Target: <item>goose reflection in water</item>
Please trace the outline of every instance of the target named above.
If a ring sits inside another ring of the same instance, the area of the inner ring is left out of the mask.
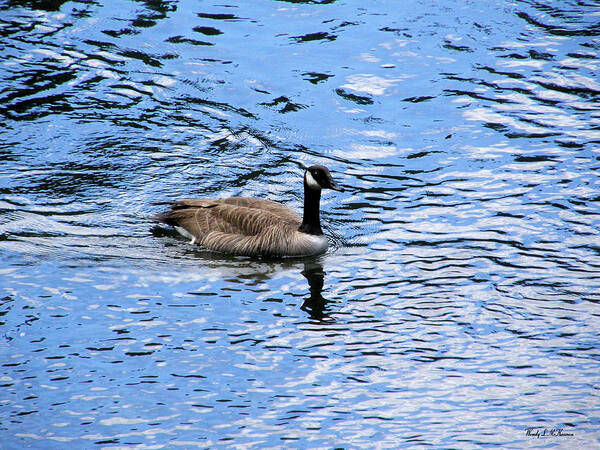
[[[303,260],[293,259],[264,260],[260,261],[228,256],[208,251],[199,247],[180,247],[175,240],[166,244],[164,249],[168,251],[169,257],[177,259],[183,263],[202,260],[202,265],[207,269],[220,272],[219,278],[225,279],[229,282],[240,283],[245,285],[259,283],[267,283],[275,274],[290,270],[299,270],[308,283],[309,295],[305,297],[300,309],[307,313],[311,319],[319,321],[326,320],[333,320],[328,316],[327,303],[333,303],[322,296],[326,274],[322,262],[322,256],[307,257]],[[177,238],[177,233],[157,225],[151,228],[152,234],[156,237],[166,237]]]
[[[328,317],[326,310],[326,304],[330,303],[322,296],[322,292],[324,284],[325,272],[321,263],[317,261],[305,261],[304,265],[304,269],[301,273],[307,280],[309,285],[310,295],[305,300],[301,307],[301,309],[309,314],[312,319],[321,321]]]

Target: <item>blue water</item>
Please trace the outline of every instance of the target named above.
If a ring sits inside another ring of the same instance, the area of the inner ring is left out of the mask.
[[[249,2],[0,2],[0,448],[480,448],[599,448],[600,439],[600,8],[596,2],[572,1],[462,2],[257,1]],[[189,197],[244,195],[269,198],[301,210],[303,167],[324,163],[347,192],[326,192],[322,200],[322,223],[331,245],[325,255],[306,259],[266,260],[223,256],[203,250],[148,220],[161,209],[152,202]]]

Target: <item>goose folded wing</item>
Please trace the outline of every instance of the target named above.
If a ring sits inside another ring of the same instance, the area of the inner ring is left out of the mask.
[[[207,199],[189,199],[174,203],[171,210],[155,217],[158,221],[174,226],[183,228],[199,240],[203,239],[209,232],[217,232],[247,236],[258,235],[268,228],[274,226],[287,226],[298,229],[302,220],[291,210],[287,213],[282,209],[286,207],[278,208],[274,202],[273,209],[263,209]]]
[[[269,200],[263,199],[244,197],[232,197],[229,198],[218,200],[218,203],[248,208],[268,212],[277,216],[286,221],[297,222],[301,222],[301,218],[296,212],[280,203]]]

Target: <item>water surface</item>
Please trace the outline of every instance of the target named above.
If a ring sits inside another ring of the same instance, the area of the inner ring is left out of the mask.
[[[423,0],[407,2],[199,2],[5,2],[0,5],[0,219],[0,435],[5,448],[175,447],[294,448],[502,447],[595,448],[600,444],[599,384],[600,256],[600,59],[600,8],[593,2],[437,2]],[[322,224],[331,244],[327,254],[307,259],[266,260],[216,255],[196,247],[147,219],[161,209],[152,202],[188,197],[246,195],[273,199],[300,210],[302,168],[315,163],[326,164],[346,192],[326,192],[322,200]]]

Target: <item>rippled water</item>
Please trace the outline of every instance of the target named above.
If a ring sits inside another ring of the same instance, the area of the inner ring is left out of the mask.
[[[600,6],[589,1],[419,2],[298,1],[208,2],[6,2],[0,3],[0,327],[0,437],[3,448],[231,447],[242,448],[548,447],[597,448],[600,444],[600,238]],[[326,164],[346,192],[325,194],[322,217],[332,245],[326,255],[309,259],[265,260],[220,256],[197,248],[147,219],[158,210],[151,202],[194,196],[246,195],[271,198],[300,209],[302,168],[312,163]]]

